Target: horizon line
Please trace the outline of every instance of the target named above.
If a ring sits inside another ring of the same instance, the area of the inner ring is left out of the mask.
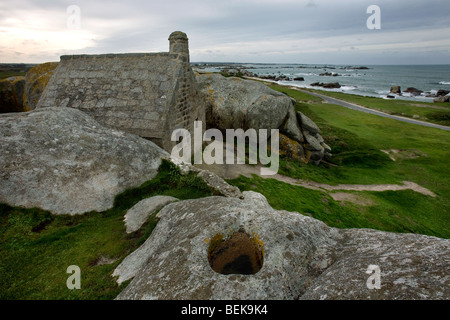
[[[288,62],[243,62],[221,61],[191,61],[190,64],[219,64],[226,65],[224,64],[237,65],[251,64],[260,65],[309,65],[332,66],[351,66],[355,67],[374,66],[450,66],[450,63],[444,64],[435,63],[423,64],[425,63],[417,64],[358,64],[354,64],[338,63],[340,64],[332,63],[302,63],[294,62],[296,63]],[[61,56],[59,61],[32,62],[0,62],[0,65],[14,64],[25,65],[37,65],[46,63],[51,62],[61,62]],[[63,55],[66,56],[72,56],[70,55]],[[97,54],[100,55],[105,55],[103,54]]]

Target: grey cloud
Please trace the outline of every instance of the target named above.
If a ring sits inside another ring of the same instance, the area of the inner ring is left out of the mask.
[[[353,39],[359,38],[361,34],[369,34],[365,23],[369,16],[366,11],[368,6],[376,3],[381,8],[382,32],[388,42],[390,33],[403,30],[410,32],[450,26],[450,0],[395,0],[362,0],[358,1],[344,0],[338,1],[332,0],[250,1],[170,0],[101,1],[87,0],[42,1],[20,0],[2,0],[0,8],[14,8],[9,11],[0,10],[0,27],[5,18],[20,14],[21,10],[36,10],[63,11],[71,4],[77,4],[81,10],[83,27],[100,35],[95,47],[83,49],[95,53],[163,49],[167,47],[167,37],[172,31],[181,30],[187,33],[193,45],[203,48],[205,52],[216,52],[215,47],[240,43],[255,43],[261,41],[297,41],[301,39],[317,39],[318,42],[325,38],[347,36]],[[361,59],[355,53],[347,52],[334,55],[333,59],[349,57]],[[124,21],[120,27],[108,33],[108,24]],[[239,52],[241,56],[254,56],[255,47],[247,52]],[[272,59],[294,59],[294,56],[284,56],[280,54]],[[326,53],[311,55],[311,58],[323,57],[327,63]],[[280,52],[289,48],[274,48]],[[230,56],[226,59],[230,61],[234,58]]]

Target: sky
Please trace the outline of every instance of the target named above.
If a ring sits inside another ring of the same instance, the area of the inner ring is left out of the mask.
[[[59,60],[60,55],[138,52],[167,52],[169,47],[168,36],[174,31],[184,31],[188,36],[192,62],[285,63],[351,65],[404,64],[450,64],[450,0],[230,0],[119,0],[107,1],[85,0],[48,0],[44,1],[20,0],[0,0],[0,63],[40,63]],[[367,11],[370,5],[377,5],[380,11]]]

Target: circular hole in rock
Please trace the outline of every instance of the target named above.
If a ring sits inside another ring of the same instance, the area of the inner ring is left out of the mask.
[[[208,257],[211,268],[218,273],[226,275],[232,274],[251,275],[259,272],[263,264],[263,253],[262,242],[258,236],[250,237],[245,231],[241,229],[224,240],[221,234],[215,235],[211,240],[208,252]]]

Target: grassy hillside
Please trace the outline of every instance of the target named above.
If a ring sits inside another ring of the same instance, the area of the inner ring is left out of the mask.
[[[304,113],[317,123],[325,140],[332,148],[333,157],[329,161],[331,165],[322,164],[318,166],[308,165],[282,158],[279,173],[296,178],[335,185],[340,184],[400,184],[404,181],[414,182],[434,192],[438,197],[425,196],[413,191],[357,192],[347,192],[361,201],[335,201],[329,193],[289,185],[272,179],[265,180],[255,177],[251,179],[243,177],[229,181],[244,190],[253,190],[264,194],[274,208],[301,212],[323,221],[331,226],[343,228],[371,228],[395,232],[411,232],[446,238],[450,238],[450,194],[448,161],[450,157],[450,133],[442,130],[419,126],[367,114],[331,104],[321,103],[319,99],[293,89],[272,85],[274,89],[286,93],[297,100],[296,109]],[[376,104],[383,105],[391,102],[379,98]],[[380,150],[389,151],[389,155]]]
[[[388,100],[372,97],[368,97],[337,92],[321,91],[316,91],[325,95],[350,102],[373,109],[375,109],[389,114],[407,117],[442,125],[450,126],[450,103],[432,103],[416,101],[398,100]],[[314,92],[317,90],[312,90],[310,91]]]
[[[0,80],[15,76],[25,76],[26,72],[32,67],[35,65],[33,64],[13,63],[0,63]]]

